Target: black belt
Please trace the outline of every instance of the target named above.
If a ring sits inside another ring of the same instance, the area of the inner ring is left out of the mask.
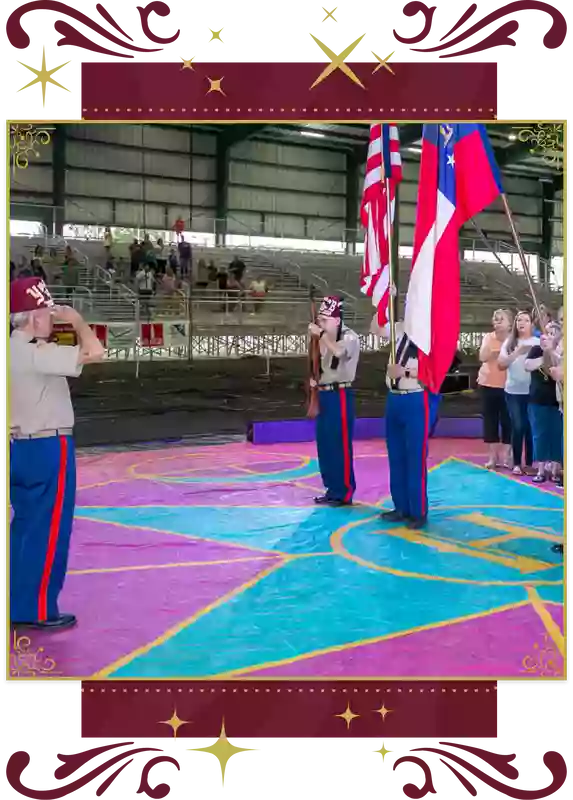
[[[349,382],[343,382],[341,383],[336,383],[320,385],[318,387],[319,391],[337,391],[342,388],[350,388],[353,384]]]

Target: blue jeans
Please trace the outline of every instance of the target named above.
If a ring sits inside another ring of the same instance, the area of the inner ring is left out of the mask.
[[[563,416],[557,406],[529,404],[529,414],[533,435],[534,452],[535,460],[539,462],[555,462],[563,464]]]
[[[522,395],[506,393],[505,397],[511,422],[511,442],[513,454],[513,460],[514,466],[522,466],[523,449],[525,445],[525,466],[531,466],[533,462],[533,442],[531,426],[528,413],[529,399],[529,395]]]

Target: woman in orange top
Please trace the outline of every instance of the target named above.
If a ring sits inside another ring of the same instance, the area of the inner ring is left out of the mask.
[[[511,312],[499,308],[492,316],[493,331],[483,337],[479,355],[481,366],[477,381],[482,394],[483,438],[489,446],[489,458],[486,464],[487,469],[494,469],[501,464],[507,468],[511,468],[510,458],[511,426],[505,396],[506,371],[500,369],[498,363],[501,347],[510,334],[513,319]]]

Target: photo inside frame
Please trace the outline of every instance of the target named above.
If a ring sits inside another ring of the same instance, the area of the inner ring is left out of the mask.
[[[10,597],[13,651],[26,635],[48,658],[35,676],[130,679],[535,678],[564,676],[563,340],[564,231],[563,133],[548,150],[532,141],[539,123],[496,123],[482,125],[250,124],[20,123],[11,125],[10,214],[11,353],[9,366],[11,477]],[[75,371],[88,331],[104,354]],[[49,331],[33,328],[44,309],[52,309]],[[38,283],[47,288],[55,307],[35,293]]]

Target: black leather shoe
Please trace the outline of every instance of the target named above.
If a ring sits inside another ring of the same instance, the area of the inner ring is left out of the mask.
[[[71,614],[59,614],[58,617],[41,622],[22,622],[12,623],[13,626],[17,628],[31,628],[39,630],[52,630],[54,631],[61,630],[73,627],[77,624],[77,620],[75,616]]]
[[[327,495],[324,495],[313,498],[316,505],[328,505],[333,507],[348,506],[352,506],[352,500],[348,501],[338,499],[330,497]]]
[[[406,520],[406,518],[399,510],[393,509],[394,510],[385,511],[381,513],[381,518],[389,522],[398,522]]]
[[[406,526],[410,529],[414,529],[415,530],[420,529],[425,527],[427,523],[427,517],[421,517],[415,518],[410,519],[406,522]]]

